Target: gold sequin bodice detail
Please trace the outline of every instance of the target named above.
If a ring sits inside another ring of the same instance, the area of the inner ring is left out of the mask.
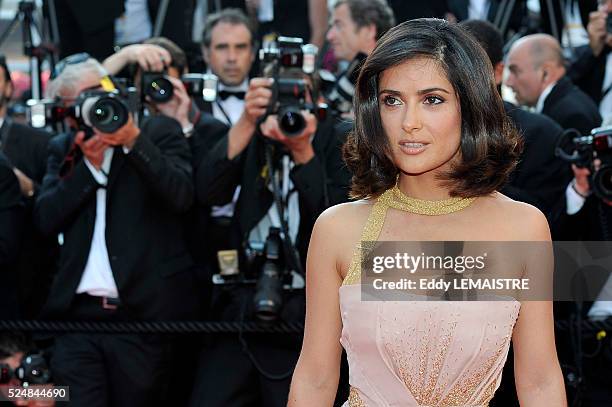
[[[347,353],[351,390],[345,407],[368,407],[386,405],[413,407],[487,406],[499,384],[506,359],[514,325],[519,313],[520,303],[514,300],[508,301],[361,301],[360,262],[363,242],[377,242],[383,227],[388,208],[393,206],[392,190],[388,190],[374,202],[362,232],[360,243],[355,248],[347,274],[340,289],[340,306],[343,325],[341,341]]]

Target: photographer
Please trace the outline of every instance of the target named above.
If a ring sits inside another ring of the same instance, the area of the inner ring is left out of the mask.
[[[43,386],[51,386],[50,380],[51,376],[46,363],[41,354],[31,352],[34,347],[22,333],[2,332],[0,335],[0,371],[5,374],[0,376],[0,401],[8,395],[8,387]],[[53,399],[29,399],[19,398],[8,404],[11,405],[37,407],[51,407],[55,405]],[[0,405],[4,405],[1,401]]]
[[[598,10],[590,13],[587,28],[589,39],[589,44],[576,49],[575,59],[569,69],[569,74],[573,81],[598,104],[604,125],[612,123],[612,75],[608,73],[612,68],[612,0],[600,0]]]
[[[51,140],[47,171],[35,207],[35,218],[40,229],[47,235],[60,234],[62,243],[59,265],[43,314],[49,318],[92,321],[173,320],[194,318],[197,301],[194,280],[194,265],[183,236],[183,216],[193,203],[193,189],[189,147],[176,120],[161,116],[152,117],[136,127],[120,97],[106,93],[113,86],[102,66],[95,60],[89,59],[84,62],[68,64],[48,86],[48,97],[55,98],[68,114],[66,121],[72,130]],[[145,406],[154,405],[163,391],[168,372],[165,368],[172,353],[172,343],[163,335],[72,333],[63,333],[56,337],[51,362],[57,384],[70,386],[71,401],[76,405],[98,406],[115,405]],[[111,117],[114,130],[105,132],[107,122],[95,120]],[[103,99],[107,105],[97,105]]]
[[[340,123],[333,116],[319,122],[311,112],[302,111],[303,127],[290,135],[275,114],[268,115],[274,88],[274,82],[268,78],[254,78],[250,82],[245,99],[245,110],[228,135],[214,146],[204,165],[200,167],[196,176],[197,197],[203,204],[212,205],[227,202],[238,185],[242,186],[231,228],[231,248],[237,251],[240,259],[240,274],[259,280],[257,288],[245,282],[248,278],[237,277],[237,283],[218,287],[214,311],[222,320],[237,321],[253,321],[258,308],[254,299],[255,292],[270,286],[259,285],[268,274],[261,271],[265,266],[246,260],[245,252],[266,242],[266,265],[270,261],[272,248],[273,227],[286,227],[284,237],[297,251],[288,248],[284,253],[284,263],[277,267],[286,271],[303,269],[309,237],[316,218],[325,208],[346,200],[350,176],[341,158],[341,146],[350,127],[348,123]],[[286,406],[291,374],[299,354],[301,339],[298,335],[241,334],[216,336],[210,348],[205,350],[200,359],[200,373],[197,378],[191,405],[222,406],[244,406],[256,404],[270,406]],[[274,320],[289,321],[304,321],[303,275],[292,273],[289,278],[293,282],[291,291],[281,289],[268,291],[267,295],[281,295],[283,304]]]
[[[612,196],[606,196],[598,185],[599,181],[594,177],[601,171],[609,171],[602,166],[607,165],[608,158],[592,159],[587,166],[572,164],[573,179],[566,188],[565,197],[556,210],[556,215],[550,225],[556,240],[579,241],[612,241]],[[609,373],[612,368],[612,356],[610,352],[610,338],[591,332],[573,340],[571,345],[566,345],[568,354],[560,353],[561,360],[568,359],[564,362],[576,368],[575,364],[582,364],[582,377],[577,378],[577,391],[584,407],[599,407],[608,406],[612,397],[612,383]],[[579,307],[568,309],[567,304],[559,304],[559,311],[572,314],[574,319],[600,320],[612,317],[612,301],[608,300],[612,291],[612,279],[608,279],[598,295],[603,300],[586,301]],[[581,356],[576,356],[578,351],[574,341],[581,341]],[[608,128],[609,134],[612,128]],[[610,177],[604,174],[604,178]]]

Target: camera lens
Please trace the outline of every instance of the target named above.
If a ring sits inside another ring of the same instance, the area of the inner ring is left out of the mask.
[[[306,126],[306,122],[304,117],[299,110],[295,107],[286,107],[279,109],[278,118],[279,116],[279,126],[280,128],[286,136],[291,137],[295,136],[299,134],[303,131]]]
[[[166,78],[161,76],[152,79],[147,84],[146,82],[144,91],[147,96],[155,103],[166,103],[172,98],[173,94],[173,86],[171,82]]]
[[[83,112],[83,119],[88,126],[93,127],[104,133],[114,133],[127,122],[129,114],[127,106],[123,102],[116,98],[107,96],[96,98],[89,98],[84,101],[82,106]]]
[[[254,300],[255,315],[260,320],[270,322],[276,320],[282,307],[282,292],[281,271],[275,263],[267,261],[264,265],[260,276],[257,282]]]
[[[612,166],[608,165],[604,165],[593,175],[593,188],[596,195],[602,199],[612,200]]]

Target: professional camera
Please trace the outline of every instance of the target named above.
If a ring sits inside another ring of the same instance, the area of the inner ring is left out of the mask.
[[[29,121],[32,127],[40,128],[59,123],[70,117],[76,120],[80,130],[85,130],[86,134],[91,136],[93,127],[104,133],[114,133],[128,122],[129,108],[125,101],[120,96],[118,91],[109,92],[101,91],[87,91],[80,94],[73,105],[67,107],[62,100],[31,100],[27,102],[29,114]]]
[[[274,321],[277,317],[282,307],[282,301],[283,279],[289,274],[286,269],[283,253],[283,244],[279,228],[270,227],[264,249],[264,256],[265,260],[261,268],[256,285],[254,300],[255,316],[262,321]]]
[[[566,132],[560,139],[556,149],[557,156],[582,168],[590,168],[591,174],[589,182],[593,191],[597,197],[607,200],[612,200],[612,126],[596,128],[592,130],[590,135],[586,136],[579,135],[568,140],[571,134],[576,132]],[[594,161],[597,157],[601,162],[599,168],[595,169]],[[574,150],[570,155],[568,152],[568,146]]]
[[[167,77],[166,72],[152,72],[146,71],[142,73],[141,86],[142,98],[148,97],[154,103],[161,104],[166,103],[172,99],[173,93],[173,86]],[[188,95],[192,97],[201,97],[204,101],[213,102],[216,98],[218,78],[212,74],[185,74],[180,78],[187,91]]]
[[[22,359],[21,364],[14,370],[10,368],[8,364],[0,364],[0,384],[6,384],[13,378],[17,378],[23,386],[41,384],[50,384],[51,374],[43,355],[37,353],[26,356]]]
[[[306,121],[301,111],[306,110],[311,111],[320,120],[324,120],[327,113],[326,104],[314,105],[317,93],[308,82],[304,79],[305,75],[312,75],[315,71],[315,63],[317,51],[317,47],[311,44],[303,45],[303,40],[299,38],[287,37],[279,37],[275,45],[260,50],[259,56],[262,68],[262,76],[273,78],[272,91],[272,98],[262,121],[270,114],[277,114],[280,129],[289,138],[300,134],[306,126]],[[307,95],[311,96],[309,102]]]

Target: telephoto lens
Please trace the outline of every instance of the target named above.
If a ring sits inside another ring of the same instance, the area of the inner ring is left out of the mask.
[[[84,99],[81,105],[81,116],[83,121],[87,126],[95,128],[101,132],[106,133],[114,133],[127,123],[129,115],[129,110],[125,103],[112,94],[104,94],[106,95],[88,97]]]

